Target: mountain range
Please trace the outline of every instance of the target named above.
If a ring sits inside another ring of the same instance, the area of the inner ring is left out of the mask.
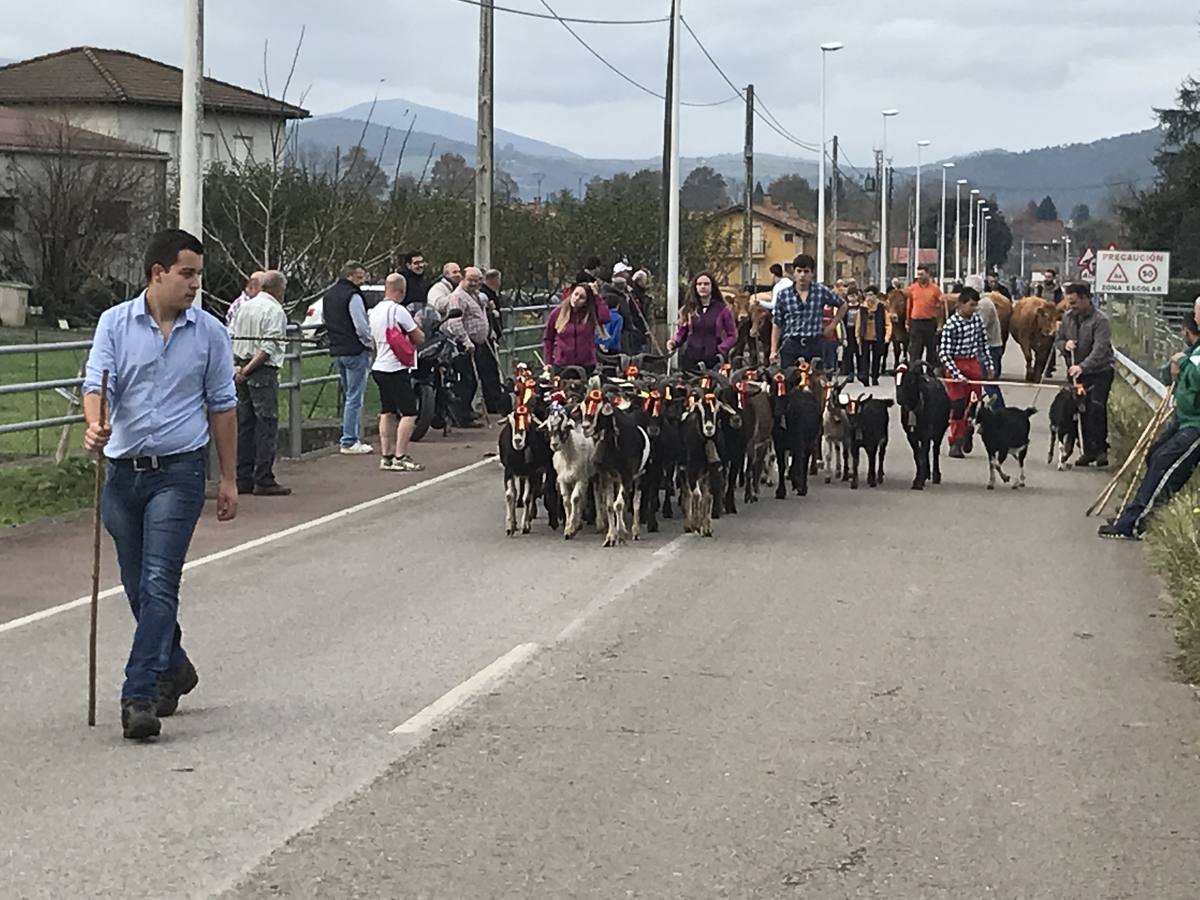
[[[1156,175],[1152,160],[1161,140],[1158,129],[1148,130],[1094,141],[1018,152],[990,148],[944,161],[956,163],[951,173],[998,199],[1002,208],[1014,210],[1050,194],[1064,215],[1078,204],[1088,204],[1094,214],[1103,212],[1115,196],[1132,188],[1146,188]],[[443,153],[457,153],[473,164],[475,156],[475,120],[398,99],[356,105],[340,112],[303,121],[297,125],[299,146],[318,152],[346,151],[360,142],[390,176],[397,171],[419,178]],[[514,178],[524,199],[567,191],[577,193],[594,177],[609,178],[618,173],[660,168],[660,157],[640,159],[592,159],[543,141],[498,129],[495,133],[496,164]],[[765,186],[781,175],[797,174],[816,184],[818,173],[816,161],[762,153],[755,156],[755,178]],[[683,158],[681,168],[685,175],[698,165],[709,165],[729,182],[742,182],[745,167],[740,152],[706,157]],[[843,166],[843,177],[861,184],[868,171]],[[897,169],[897,186],[903,187],[914,173],[913,169]],[[926,178],[937,178],[941,160],[925,166]]]

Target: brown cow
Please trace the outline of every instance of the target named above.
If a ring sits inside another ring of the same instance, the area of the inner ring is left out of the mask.
[[[1011,334],[1021,348],[1026,360],[1026,382],[1040,381],[1051,355],[1061,314],[1053,302],[1036,297],[1027,297],[1015,302],[1010,322]]]
[[[892,324],[892,347],[895,359],[894,368],[899,368],[902,357],[907,357],[909,340],[906,318],[907,314],[907,298],[903,290],[894,289],[887,293],[885,301]]]

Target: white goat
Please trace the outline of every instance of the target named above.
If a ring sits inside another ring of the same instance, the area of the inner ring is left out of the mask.
[[[564,538],[570,540],[581,528],[588,492],[594,476],[593,458],[595,451],[595,442],[585,429],[564,410],[556,409],[548,418],[545,424],[553,456],[553,465],[557,478],[558,491],[564,505]]]

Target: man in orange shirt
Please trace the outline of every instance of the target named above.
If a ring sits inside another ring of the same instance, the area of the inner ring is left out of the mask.
[[[924,357],[931,367],[937,366],[938,350],[937,326],[942,303],[942,293],[938,286],[931,281],[927,266],[921,265],[917,267],[917,280],[904,291],[907,297],[907,311],[906,322],[910,337],[909,350],[909,359],[914,362]]]

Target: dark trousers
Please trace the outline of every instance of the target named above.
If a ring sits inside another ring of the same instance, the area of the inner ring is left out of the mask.
[[[490,344],[479,344],[474,347],[474,361],[477,368],[485,406],[488,412],[494,415],[507,415],[511,410],[511,399],[502,388],[498,362]]]
[[[886,357],[888,344],[883,341],[866,341],[861,346],[858,367],[858,376],[861,382],[877,382],[881,375]]]
[[[989,347],[989,353],[992,364],[991,380],[998,380],[1000,372],[1004,349],[1003,345],[998,347]],[[993,385],[983,385],[983,392],[985,396],[991,396],[995,398],[994,408],[998,409],[1006,407],[1000,387]]]
[[[237,411],[238,436],[237,451],[237,481],[240,486],[268,486],[276,483],[273,470],[277,449],[278,423],[278,368],[264,366],[252,372],[245,382],[237,385],[238,406]]]
[[[846,343],[844,348],[840,374],[851,377],[861,370],[861,351],[856,338],[856,325],[846,324]]]
[[[1125,531],[1138,532],[1144,530],[1144,520],[1156,506],[1165,503],[1187,483],[1200,461],[1200,428],[1180,428],[1178,420],[1173,418],[1166,430],[1150,449],[1147,462],[1147,471],[1134,497],[1121,513],[1115,525]]]
[[[909,358],[911,362],[916,362],[923,357],[931,367],[936,367],[938,363],[938,348],[937,323],[936,319],[914,319],[909,325]]]
[[[1110,369],[1106,371],[1081,375],[1078,380],[1088,389],[1086,410],[1082,425],[1083,452],[1086,456],[1097,457],[1108,453],[1108,420],[1107,405],[1114,378],[1114,371]]]
[[[822,358],[824,340],[823,336],[817,336],[804,338],[794,337],[789,337],[784,340],[780,348],[780,366],[785,369],[795,367],[798,361],[802,359],[809,361]]]
[[[455,399],[455,416],[460,424],[469,422],[475,419],[476,415],[472,406],[475,394],[478,388],[478,383],[475,377],[471,354],[464,353],[455,356],[452,362],[452,367],[458,377],[457,381],[454,387]]]
[[[101,507],[104,525],[114,541],[121,578],[136,625],[121,698],[157,700],[159,675],[181,669],[187,663],[178,622],[179,589],[182,570],[192,535],[203,508],[206,471],[204,450],[199,450],[163,464],[158,470],[137,473],[126,462],[109,462]]]

